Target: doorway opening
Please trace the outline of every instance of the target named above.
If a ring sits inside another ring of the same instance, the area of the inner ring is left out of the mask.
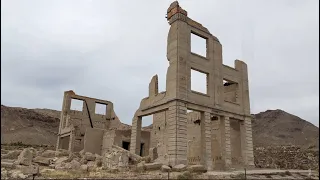
[[[141,143],[140,148],[140,156],[142,157],[143,156],[144,148],[144,143]]]
[[[130,142],[123,141],[122,144],[122,148],[126,149],[127,150],[131,150],[129,149],[130,145]]]

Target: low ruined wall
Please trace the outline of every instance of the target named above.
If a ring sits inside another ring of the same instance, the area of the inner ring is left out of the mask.
[[[305,169],[303,170],[312,169],[319,169],[319,150],[309,149],[303,149],[299,147],[295,146],[278,146],[276,147],[255,147],[254,150],[255,166],[259,168],[266,168],[289,169]]]

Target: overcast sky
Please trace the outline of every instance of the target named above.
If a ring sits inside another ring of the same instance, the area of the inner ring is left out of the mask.
[[[143,0],[45,0],[1,0],[1,104],[9,106],[16,106],[30,108],[47,108],[61,110],[63,94],[64,90],[73,90],[78,94],[112,101],[116,112],[122,122],[130,124],[133,116],[139,105],[141,99],[148,95],[148,85],[152,76],[158,74],[160,91],[165,90],[165,80],[168,63],[166,56],[166,44],[169,25],[165,19],[166,11],[172,1],[166,0],[157,1]],[[309,121],[318,126],[319,116],[319,0],[313,0],[197,0],[179,0],[180,5],[188,12],[188,16],[204,25],[214,35],[218,37],[223,46],[223,58],[224,64],[234,67],[234,59],[240,59],[248,63],[251,113],[256,113],[270,109],[281,109]]]

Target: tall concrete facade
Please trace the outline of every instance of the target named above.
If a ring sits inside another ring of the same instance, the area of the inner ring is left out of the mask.
[[[250,109],[247,65],[243,61],[235,60],[235,68],[223,65],[222,60],[222,46],[218,38],[212,35],[204,26],[188,17],[187,11],[181,8],[176,0],[170,6],[167,11],[167,19],[170,26],[167,41],[167,59],[169,63],[166,80],[166,91],[158,93],[158,75],[152,77],[149,87],[149,96],[142,100],[138,109],[135,113],[132,122],[132,129],[131,136],[130,151],[139,155],[140,149],[142,117],[144,116],[153,115],[153,127],[150,143],[151,148],[157,148],[158,154],[165,161],[170,165],[185,164],[203,164],[208,170],[217,169],[226,169],[237,165],[244,166],[254,166]],[[206,75],[207,87],[206,93],[197,92],[191,89],[191,71],[195,70]],[[191,35],[193,34],[205,39],[206,45],[206,55],[202,56],[195,53],[191,52]]]

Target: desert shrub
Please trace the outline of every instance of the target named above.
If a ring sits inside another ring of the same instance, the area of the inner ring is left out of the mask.
[[[177,178],[177,179],[182,180],[193,179],[193,175],[188,171],[187,171],[183,172],[183,173],[178,175]]]
[[[271,178],[273,177],[269,174],[265,175],[266,178]]]
[[[283,172],[286,174],[284,175],[291,176],[292,174],[292,173],[288,171]]]
[[[240,180],[245,179],[246,179],[245,174],[243,173],[239,173],[241,174],[231,175],[231,178],[238,179],[242,179]]]

